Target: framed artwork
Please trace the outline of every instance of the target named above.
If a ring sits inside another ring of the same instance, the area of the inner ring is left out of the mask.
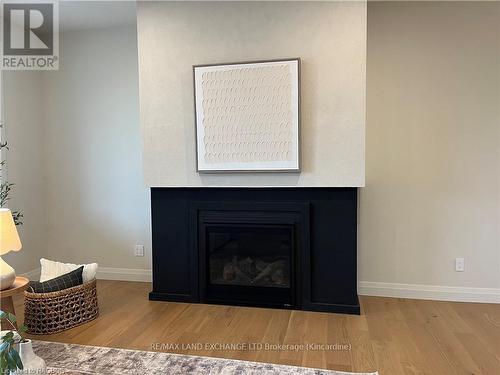
[[[205,65],[193,66],[194,83],[197,154],[197,172],[300,172],[300,58],[289,59]]]

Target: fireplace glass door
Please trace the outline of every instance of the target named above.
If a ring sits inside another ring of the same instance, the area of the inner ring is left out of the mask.
[[[293,256],[293,225],[266,225],[230,224],[228,225],[211,225],[206,227],[206,274],[208,295],[217,299],[221,298],[251,302],[255,304],[260,299],[264,304],[274,303],[285,306],[291,306],[292,302]]]

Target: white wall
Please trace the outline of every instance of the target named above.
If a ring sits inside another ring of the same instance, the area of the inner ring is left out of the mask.
[[[141,2],[138,5],[138,24],[141,120],[144,148],[144,172],[146,184],[152,186],[364,186],[366,6],[364,2]],[[193,86],[192,66],[198,64],[270,59],[285,57],[301,57],[301,127],[302,173],[200,174],[196,172]]]
[[[126,28],[101,29],[66,32],[61,37],[61,62],[59,71],[43,73],[47,113],[46,118],[46,160],[48,223],[47,256],[54,259],[76,262],[96,261],[103,267],[142,269],[150,269],[150,212],[149,193],[142,181],[142,171],[139,118],[136,27]],[[146,244],[146,257],[134,257],[134,244]]]
[[[367,187],[360,192],[360,213],[359,272],[362,292],[368,294],[413,295],[418,297],[435,296],[461,298],[476,294],[478,300],[500,300],[500,15],[498,3],[386,3],[372,2],[368,7],[367,120]],[[465,272],[454,272],[455,257],[465,257]],[[421,284],[438,287],[428,289]]]
[[[61,62],[59,72],[5,72],[5,103],[8,126],[7,135],[12,151],[8,153],[9,179],[16,183],[11,206],[23,210],[25,224],[19,229],[23,245],[22,252],[7,255],[5,259],[16,268],[17,274],[35,270],[30,276],[35,276],[39,258],[43,256],[62,261],[75,262],[95,261],[100,264],[100,277],[121,278],[125,269],[131,279],[150,280],[151,248],[149,191],[142,182],[142,171],[139,118],[137,51],[137,36],[135,24],[135,4],[130,2],[61,2],[61,24],[64,31],[60,40]],[[134,257],[134,244],[145,244],[146,257]]]
[[[11,200],[7,206],[13,210],[20,210],[24,213],[23,225],[18,228],[23,247],[20,252],[11,252],[3,257],[15,270],[18,275],[38,267],[38,260],[46,248],[46,191],[47,187],[44,172],[44,143],[45,139],[42,98],[42,81],[40,72],[20,72],[6,71],[3,75],[3,83],[5,131],[10,150],[3,155],[7,161],[6,176],[8,181],[16,184],[13,188],[11,194]]]

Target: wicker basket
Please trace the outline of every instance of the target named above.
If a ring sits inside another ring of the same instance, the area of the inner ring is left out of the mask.
[[[94,279],[81,285],[55,292],[43,293],[32,293],[25,290],[25,323],[28,328],[28,333],[33,334],[51,334],[63,331],[79,325],[83,324],[96,318],[99,312],[98,307],[96,280]]]

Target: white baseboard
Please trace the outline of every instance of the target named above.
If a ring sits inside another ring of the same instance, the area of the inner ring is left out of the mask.
[[[145,269],[112,268],[110,267],[99,267],[97,273],[96,278],[106,280],[130,281],[147,282],[152,282],[152,271]],[[19,275],[26,277],[31,280],[39,280],[40,276],[41,269],[38,268],[25,273]]]
[[[145,282],[152,282],[152,270],[142,269],[116,268],[106,267],[99,267],[98,269],[96,278],[106,280],[132,281]]]
[[[496,303],[500,304],[500,289],[493,288],[458,287],[414,284],[391,283],[360,281],[358,287],[358,291],[359,295],[401,298],[420,299],[465,302],[490,303]],[[99,266],[96,279],[126,281],[152,282],[152,271],[147,269],[139,269],[100,267]],[[40,267],[20,275],[32,280],[38,280],[40,275]]]
[[[358,291],[359,295],[402,298],[435,300],[465,302],[492,303],[500,303],[500,289],[492,288],[458,287],[429,285],[392,283],[376,282],[360,281],[358,287]]]

